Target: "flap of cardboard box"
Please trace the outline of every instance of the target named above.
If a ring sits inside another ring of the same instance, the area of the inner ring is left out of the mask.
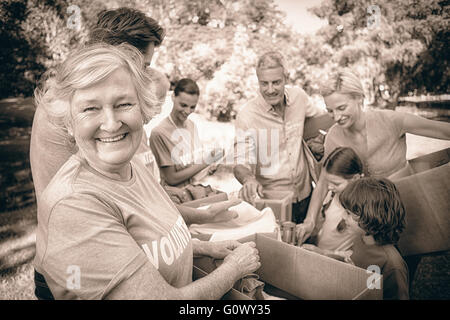
[[[380,283],[380,289],[373,289],[367,290],[367,281],[372,274],[363,269],[306,250],[298,247],[275,240],[271,234],[257,234],[240,240],[241,242],[254,241],[260,254],[261,268],[256,272],[261,280],[291,295],[301,299],[330,299],[334,300],[367,299],[382,299],[382,283]],[[215,267],[210,258],[194,259],[194,266],[207,273],[211,272]]]
[[[450,163],[406,177],[393,182],[396,184],[405,207],[406,215],[406,225],[405,229],[401,235],[398,245],[401,252],[404,256],[450,250],[450,204],[449,200],[450,192]]]

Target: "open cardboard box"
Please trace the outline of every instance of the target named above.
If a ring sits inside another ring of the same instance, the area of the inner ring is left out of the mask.
[[[240,240],[240,242],[254,241],[259,252],[261,264],[260,269],[256,271],[260,278],[269,287],[273,289],[269,294],[276,290],[280,296],[292,299],[302,299],[313,300],[320,299],[335,300],[368,299],[373,300],[382,299],[382,277],[380,277],[380,289],[369,289],[367,286],[368,278],[372,275],[365,270],[304,249],[274,239],[275,234],[262,234],[258,233]],[[207,257],[194,258],[194,279],[201,278],[214,270],[215,266],[212,259]],[[248,300],[249,297],[232,288],[222,299]]]
[[[264,198],[260,198],[255,200],[255,206],[259,211],[266,207],[270,207],[274,213],[277,220],[284,221],[291,221],[292,211],[292,201],[293,193],[290,191],[284,191],[268,190],[264,192]]]
[[[406,227],[400,237],[398,246],[403,256],[422,254],[450,250],[450,204],[449,200],[450,196],[450,148],[449,148],[410,160],[410,167],[408,176],[393,180],[398,189],[406,210]]]

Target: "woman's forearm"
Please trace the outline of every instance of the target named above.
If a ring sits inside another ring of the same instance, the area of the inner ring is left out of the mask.
[[[207,222],[207,211],[181,205],[176,205],[177,208],[182,216],[184,220],[187,225],[194,224],[201,224]]]
[[[227,291],[231,289],[239,277],[237,265],[229,261],[227,261],[208,275],[189,284],[183,287],[179,288],[174,287],[167,283],[158,271],[148,262],[128,278],[120,283],[103,298],[108,299],[135,299],[139,300],[148,299],[154,300],[158,299],[163,300],[193,300],[220,299]]]
[[[315,225],[318,214],[320,211],[324,200],[328,191],[328,186],[327,182],[323,173],[321,173],[316,188],[313,190],[310,203],[305,220],[305,222],[311,222]]]
[[[205,164],[193,164],[193,165],[178,171],[176,171],[174,166],[166,167],[162,168],[167,183],[171,185],[176,185],[181,183],[191,178],[196,174],[207,167],[209,165]]]

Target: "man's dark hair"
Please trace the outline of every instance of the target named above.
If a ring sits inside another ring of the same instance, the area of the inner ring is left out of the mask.
[[[149,43],[154,43],[158,47],[163,40],[165,35],[164,29],[159,25],[157,21],[147,16],[143,12],[131,8],[123,7],[112,10],[104,10],[99,13],[97,25],[91,30],[89,43],[105,42],[112,45],[117,45],[123,43],[127,43],[135,47],[143,53],[146,49]]]

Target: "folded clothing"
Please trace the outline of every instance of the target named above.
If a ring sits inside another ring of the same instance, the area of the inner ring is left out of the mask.
[[[237,205],[229,208],[229,210],[234,211],[238,213],[238,217],[229,221],[217,223],[200,224],[192,224],[189,228],[191,234],[211,234],[210,241],[233,240],[237,240],[256,233],[268,233],[275,232],[278,226],[273,212],[271,208],[265,208],[261,211],[244,201]]]

